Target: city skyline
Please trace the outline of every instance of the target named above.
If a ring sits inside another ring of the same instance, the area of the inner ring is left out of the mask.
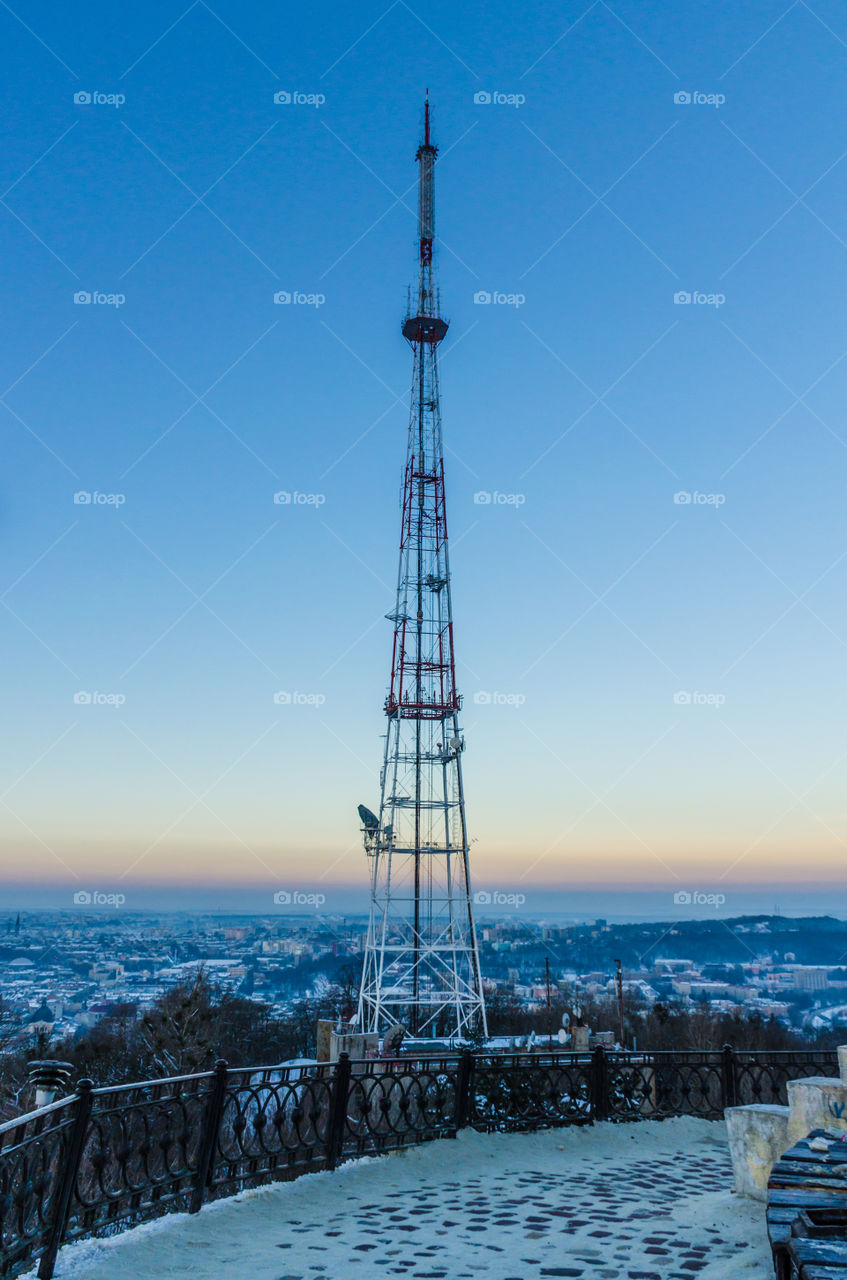
[[[272,11],[129,14],[121,34],[75,30],[58,9],[5,24],[16,55],[3,177],[11,309],[2,360],[6,432],[4,627],[7,719],[0,826],[4,899],[61,906],[76,889],[156,895],[268,895],[286,886],[364,900],[367,876],[355,806],[375,804],[387,682],[402,456],[408,416],[408,352],[399,332],[415,239],[414,152],[427,83],[437,123],[441,304],[452,325],[442,353],[448,503],[473,886],[588,903],[671,903],[675,892],[725,893],[733,915],[747,902],[838,909],[847,835],[843,730],[847,542],[840,513],[846,442],[844,144],[838,117],[847,36],[835,6],[682,7],[688,21],[671,30],[660,6],[598,5],[500,16],[494,41],[483,16],[435,7],[428,31],[404,4],[364,19],[331,5],[331,25],[297,13],[283,39]]]

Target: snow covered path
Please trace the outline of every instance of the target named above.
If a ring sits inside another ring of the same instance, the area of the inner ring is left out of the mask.
[[[112,1280],[118,1275],[138,1280],[359,1280],[403,1275],[413,1280],[541,1280],[542,1276],[605,1280],[767,1280],[772,1277],[762,1204],[734,1197],[723,1124],[691,1119],[674,1120],[547,1131],[530,1135],[482,1135],[465,1130],[456,1141],[446,1140],[251,1192],[211,1205],[195,1216],[174,1215],[110,1239],[87,1241],[60,1251],[56,1280]]]

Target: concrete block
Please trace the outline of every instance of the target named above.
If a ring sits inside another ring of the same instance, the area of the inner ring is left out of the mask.
[[[336,1062],[342,1052],[346,1052],[352,1061],[377,1058],[379,1046],[379,1037],[377,1033],[350,1032],[343,1032],[332,1030],[330,1034],[329,1062]]]
[[[791,1146],[814,1129],[830,1129],[847,1132],[847,1085],[837,1078],[829,1077],[810,1077],[788,1082],[787,1089],[790,1113],[789,1137]]]
[[[748,1105],[729,1108],[725,1110],[730,1151],[737,1194],[766,1201],[768,1180],[773,1166],[791,1144],[789,1137],[789,1107],[775,1105]]]

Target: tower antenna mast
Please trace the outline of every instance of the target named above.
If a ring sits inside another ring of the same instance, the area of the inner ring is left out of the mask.
[[[449,327],[441,315],[434,275],[434,174],[437,152],[430,135],[430,105],[427,91],[424,112],[424,139],[416,151],[419,173],[417,296],[401,328],[413,352],[413,375],[402,510],[400,558],[395,609],[388,617],[394,627],[390,683],[385,705],[387,727],[378,816],[360,805],[359,811],[371,876],[371,902],[357,1021],[363,1030],[381,1032],[398,1022],[419,1036],[488,1034],[472,904],[462,771],[463,736],[459,723],[461,701],[456,686],[437,350]]]

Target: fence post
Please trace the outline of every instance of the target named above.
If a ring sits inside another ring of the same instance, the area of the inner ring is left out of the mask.
[[[468,1126],[471,1111],[471,1085],[474,1063],[474,1056],[470,1049],[464,1048],[460,1052],[457,1074],[455,1112],[455,1127],[456,1131]]]
[[[735,1066],[735,1055],[733,1047],[728,1044],[723,1047],[721,1058],[721,1080],[722,1108],[731,1107],[737,1105],[737,1086]]]
[[[329,1126],[327,1145],[327,1169],[335,1169],[338,1158],[341,1154],[344,1138],[344,1131],[347,1115],[351,1069],[349,1055],[343,1051],[339,1056],[332,1081]]]
[[[592,1121],[602,1121],[608,1118],[608,1085],[607,1060],[605,1050],[602,1045],[597,1045],[592,1052],[590,1075],[590,1110]]]
[[[228,1076],[228,1066],[226,1060],[220,1059],[215,1063],[213,1084],[205,1112],[198,1151],[196,1177],[189,1212],[196,1213],[201,1209],[213,1165],[214,1156],[225,1102]]]
[[[55,1199],[54,1215],[46,1248],[41,1258],[38,1271],[38,1280],[48,1280],[52,1277],[57,1254],[65,1233],[74,1189],[81,1162],[92,1104],[93,1082],[88,1078],[79,1080],[76,1089],[76,1113],[71,1130],[66,1162],[60,1176],[60,1183]]]

